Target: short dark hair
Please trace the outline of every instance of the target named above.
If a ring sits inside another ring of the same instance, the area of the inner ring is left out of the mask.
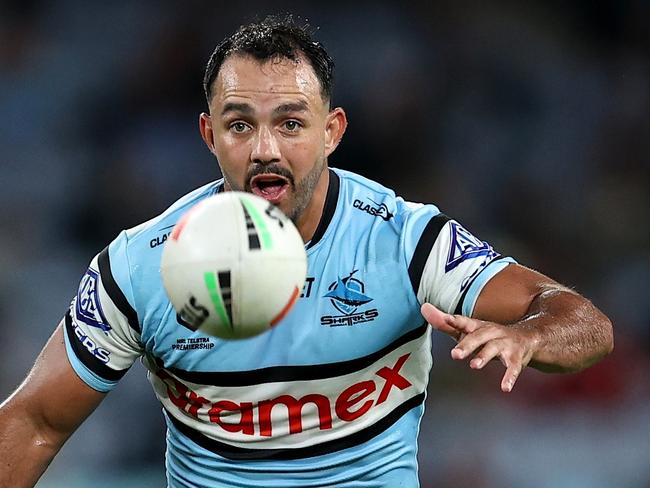
[[[334,63],[322,44],[312,39],[311,26],[305,22],[298,24],[292,15],[285,15],[281,16],[271,15],[261,21],[243,25],[233,34],[217,45],[207,64],[203,82],[206,98],[209,105],[212,95],[212,86],[224,61],[231,55],[249,55],[260,61],[282,58],[298,61],[301,54],[309,61],[321,86],[321,95],[325,101],[330,101],[332,90]]]

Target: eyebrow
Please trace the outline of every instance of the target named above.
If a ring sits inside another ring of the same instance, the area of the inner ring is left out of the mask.
[[[280,115],[293,112],[303,112],[308,111],[308,104],[304,101],[300,101],[298,102],[292,102],[281,104],[273,110],[273,115]],[[255,112],[252,106],[246,103],[229,102],[224,105],[221,114],[222,116],[228,113],[233,112],[241,113],[245,115],[251,115]]]
[[[308,111],[308,106],[306,102],[302,100],[298,102],[293,102],[287,103],[280,105],[273,110],[274,115],[279,115],[288,113],[293,112],[304,112]]]
[[[246,115],[254,114],[254,109],[249,105],[245,103],[238,103],[230,102],[226,103],[221,113],[222,116],[230,112],[237,112],[242,113]]]

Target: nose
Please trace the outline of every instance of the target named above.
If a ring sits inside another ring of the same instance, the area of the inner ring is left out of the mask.
[[[250,156],[251,162],[264,165],[276,162],[280,162],[281,156],[278,142],[275,136],[268,127],[260,126],[254,137]]]

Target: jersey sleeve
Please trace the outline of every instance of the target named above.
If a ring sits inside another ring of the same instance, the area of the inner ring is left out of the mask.
[[[436,207],[428,205],[417,209],[407,221],[404,240],[409,261],[409,273],[412,285],[420,303],[429,302],[445,312],[472,316],[477,299],[484,286],[492,277],[511,263],[515,263],[515,259],[501,256],[491,245],[475,236],[456,221],[439,212]]]
[[[140,338],[141,331],[137,314],[133,305],[133,295],[130,282],[128,260],[126,252],[126,237],[122,235],[108,247],[94,257],[81,280],[78,290],[65,316],[64,325],[66,351],[70,362],[77,375],[87,384],[94,389],[101,392],[107,392],[114,388],[143,350]]]

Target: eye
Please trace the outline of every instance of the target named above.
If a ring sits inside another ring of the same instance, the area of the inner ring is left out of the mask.
[[[298,121],[294,120],[286,120],[283,125],[286,130],[290,132],[295,132],[299,130],[302,126]]]
[[[237,121],[230,124],[229,128],[236,133],[243,133],[247,132],[250,128],[246,123],[239,121]]]

